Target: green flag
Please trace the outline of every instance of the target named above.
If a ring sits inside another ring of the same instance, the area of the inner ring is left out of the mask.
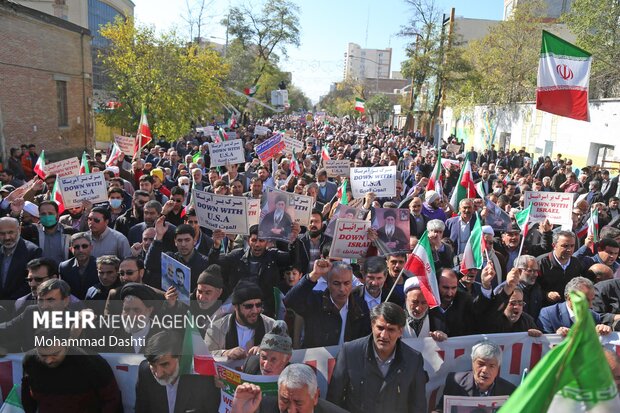
[[[21,402],[21,386],[18,384],[14,384],[6,399],[0,408],[0,413],[25,413]]]
[[[197,153],[192,156],[192,162],[197,164],[199,159],[202,157],[202,154],[199,150]]]
[[[348,198],[346,193],[347,187],[347,179],[345,178],[339,192],[340,192],[340,204],[344,205],[348,205]]]
[[[620,412],[620,401],[614,380],[595,329],[593,318],[589,310],[589,304],[585,296],[581,292],[570,295],[575,316],[575,322],[565,339],[558,345],[548,352],[519,386],[501,409],[499,413],[554,412],[560,413],[585,412]]]

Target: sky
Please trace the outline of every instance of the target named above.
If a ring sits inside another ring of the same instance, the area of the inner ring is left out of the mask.
[[[406,59],[405,51],[408,40],[396,35],[403,26],[408,23],[412,14],[405,0],[291,0],[300,6],[300,18],[301,44],[299,48],[290,46],[287,59],[281,59],[280,65],[283,70],[292,72],[293,84],[301,88],[315,104],[322,95],[328,93],[331,83],[343,80],[344,57],[349,41],[366,48],[383,48],[392,47],[392,71],[400,70],[400,63]],[[134,14],[139,23],[153,25],[160,30],[175,28],[181,33],[187,33],[189,40],[189,31],[183,17],[187,15],[187,5],[197,4],[202,0],[133,0],[135,7]],[[448,14],[451,7],[455,7],[455,14],[462,17],[501,20],[503,12],[503,2],[499,0],[434,0]],[[242,4],[242,0],[206,0],[208,7],[205,20],[207,24],[203,28],[202,37],[211,37],[214,42],[224,43],[226,29],[219,23],[226,14],[229,7]],[[258,10],[261,2],[256,0],[252,0],[251,4]]]

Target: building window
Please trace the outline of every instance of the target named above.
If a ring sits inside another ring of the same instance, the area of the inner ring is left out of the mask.
[[[68,121],[68,115],[67,92],[67,81],[56,80],[57,98],[58,124],[59,127],[65,127],[69,126]]]

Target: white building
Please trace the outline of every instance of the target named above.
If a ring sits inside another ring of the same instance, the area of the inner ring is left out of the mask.
[[[392,48],[382,49],[368,49],[362,48],[357,44],[353,43],[349,43],[345,54],[344,69],[344,80],[350,79],[363,80],[368,78],[381,79],[389,79],[391,71]]]

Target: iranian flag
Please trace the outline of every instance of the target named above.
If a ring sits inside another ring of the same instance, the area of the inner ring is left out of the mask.
[[[151,131],[148,122],[146,114],[146,110],[145,105],[142,105],[141,117],[140,122],[135,140],[134,152],[136,157],[140,156],[139,154],[142,148],[150,143],[152,139]]]
[[[357,98],[355,100],[355,110],[360,112],[363,113],[365,112],[365,100],[364,100]]]
[[[426,191],[430,190],[434,190],[441,196],[443,196],[443,190],[441,180],[440,178],[442,165],[441,155],[441,151],[439,149],[437,160],[426,187]]]
[[[402,271],[407,278],[412,277],[417,277],[420,284],[421,290],[430,308],[440,306],[440,301],[439,290],[436,277],[432,251],[426,230],[409,256],[407,261]]]
[[[343,181],[342,185],[338,188],[336,196],[340,201],[340,204],[344,205],[348,205],[348,198],[346,194],[347,190],[347,180],[346,177]]]
[[[593,254],[594,252],[594,245],[599,242],[599,231],[598,208],[591,209],[591,213],[586,223],[577,233],[577,237],[580,238],[592,236],[593,242],[590,247]]]
[[[461,272],[464,273],[469,269],[475,268],[478,269],[482,268],[483,262],[483,252],[486,248],[486,244],[482,233],[481,220],[479,216],[478,216],[465,247],[462,260],[461,259],[460,268]]]
[[[4,401],[4,402],[0,408],[0,413],[24,413],[25,411],[22,405],[21,400],[21,386],[18,384],[14,384],[11,390]]]
[[[331,159],[328,148],[325,144],[322,148],[321,153],[321,159],[324,161],[332,160]]]
[[[244,88],[244,94],[251,97],[255,95],[257,91],[258,87],[258,85],[254,85],[254,86],[248,88]]]
[[[522,232],[523,240],[527,236],[529,228],[529,223],[532,205],[531,203],[527,208],[519,212],[514,214],[516,222]]]
[[[471,165],[466,153],[463,166],[451,197],[450,203],[455,211],[458,211],[460,201],[467,198],[476,198],[477,193],[472,176]]]
[[[42,150],[38,158],[33,170],[41,179],[45,179],[46,174],[45,171],[45,166],[46,162],[44,152],[44,150]]]
[[[301,170],[300,165],[295,155],[294,151],[293,150],[291,162],[290,163],[290,167],[292,175],[297,176],[301,175]]]
[[[538,72],[536,108],[557,115],[584,121],[589,121],[588,94],[591,60],[591,54],[564,40],[548,32],[543,31],[541,53]]]
[[[233,115],[232,114],[227,123],[227,127],[230,129],[231,129],[235,128],[237,124],[236,117]]]
[[[57,203],[58,207],[58,213],[59,215],[63,213],[65,209],[64,202],[59,186],[59,181],[60,180],[56,179],[52,192],[51,196],[51,200],[55,201]]]
[[[216,376],[216,371],[215,362],[213,357],[210,353],[204,340],[195,326],[191,325],[186,328],[182,348],[182,354],[179,363],[179,370],[180,374],[196,374],[210,376]],[[192,317],[191,315],[188,310],[188,317]]]
[[[121,156],[120,156],[122,152],[121,152],[120,148],[117,143],[113,143],[112,149],[106,161],[106,166],[116,166]]]
[[[500,413],[548,412],[553,413],[620,412],[620,401],[612,373],[609,367],[596,331],[593,318],[590,313],[588,299],[581,293],[571,293],[571,301],[576,320],[566,338],[548,352],[537,364],[500,409]]]
[[[80,167],[79,172],[80,175],[85,174],[89,174],[90,172],[90,170],[87,155],[86,151],[84,151],[81,159],[81,163]]]
[[[228,140],[228,134],[221,128],[219,128],[216,136],[214,140],[216,144],[217,143],[220,143]]]

